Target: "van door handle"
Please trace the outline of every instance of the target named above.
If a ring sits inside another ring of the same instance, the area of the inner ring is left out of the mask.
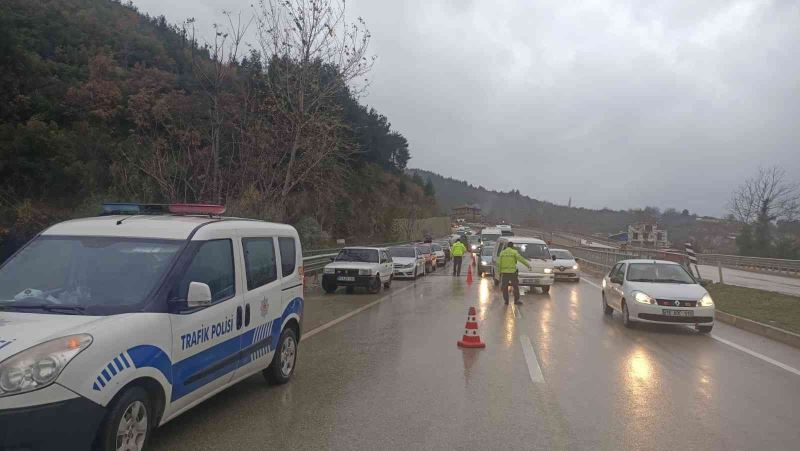
[[[247,303],[245,309],[245,317],[244,324],[245,322],[245,327],[249,326],[250,322],[250,307],[249,303]]]
[[[241,329],[242,325],[242,310],[241,306],[237,306],[236,323],[236,328],[237,330]]]

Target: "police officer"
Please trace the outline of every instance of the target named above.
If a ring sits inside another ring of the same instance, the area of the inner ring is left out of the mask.
[[[515,248],[513,243],[509,242],[507,246],[499,255],[497,261],[497,269],[500,273],[501,279],[501,287],[505,305],[509,303],[508,285],[512,284],[514,292],[514,303],[518,305],[523,303],[519,301],[520,297],[517,263],[521,263],[531,270],[531,264],[524,258],[523,258]]]
[[[463,257],[466,252],[466,247],[463,243],[460,237],[451,247],[451,254],[453,258],[453,276],[460,276],[462,261]]]

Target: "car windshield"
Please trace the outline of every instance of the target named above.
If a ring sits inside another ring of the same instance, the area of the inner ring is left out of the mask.
[[[551,249],[550,251],[551,255],[553,255],[558,259],[570,260],[574,260],[573,256],[569,251],[565,250],[557,249],[558,250]]]
[[[431,247],[433,251],[441,251],[443,250],[441,245],[437,244],[432,244]]]
[[[393,247],[389,249],[390,256],[394,258],[401,257],[410,257],[412,258],[416,256],[414,248],[410,247]]]
[[[501,234],[482,234],[482,238],[484,241],[491,242],[495,242],[500,238]]]
[[[492,255],[494,251],[494,247],[492,246],[486,246],[482,248],[481,255],[484,256],[490,256]]]
[[[545,244],[527,243],[523,243],[521,244],[517,244],[516,246],[520,254],[527,259],[540,259],[547,260],[552,258],[550,255],[548,248]]]
[[[627,273],[627,280],[635,282],[672,283],[685,284],[695,284],[696,282],[690,274],[681,266],[677,264],[657,263],[631,263]]]
[[[432,251],[430,246],[428,245],[420,245],[422,246],[418,246],[419,251],[424,254],[430,254]]]
[[[512,230],[506,229],[504,230],[502,230],[501,233],[502,236],[514,236],[514,234]]]
[[[170,265],[184,241],[96,237],[39,237],[0,267],[0,307],[36,312],[59,313],[85,312],[89,314],[119,313],[137,311]]]
[[[342,249],[336,257],[334,261],[347,262],[356,262],[377,263],[379,260],[379,252],[375,249],[365,249],[351,248],[349,249]]]
[[[476,235],[470,235],[468,238],[469,244],[479,244],[482,238]]]

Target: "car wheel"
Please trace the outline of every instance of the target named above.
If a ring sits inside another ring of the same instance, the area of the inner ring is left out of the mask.
[[[607,302],[606,297],[604,293],[602,293],[602,300],[603,314],[611,316],[613,313],[613,308],[608,305]]]
[[[278,344],[270,364],[262,373],[269,384],[274,385],[279,385],[287,383],[290,379],[293,373],[295,366],[298,348],[297,336],[295,331],[292,327],[288,327],[281,333]]]
[[[390,276],[389,280],[383,284],[385,289],[390,289],[392,283],[393,277],[394,276]]]
[[[627,328],[633,328],[634,326],[633,321],[631,321],[627,304],[623,299],[622,301],[622,307],[623,325]]]
[[[379,275],[376,275],[370,282],[368,288],[369,293],[374,294],[379,293],[381,289],[382,283]]]
[[[713,325],[706,326],[702,325],[697,325],[696,328],[699,333],[706,334],[710,333],[712,331]]]
[[[338,286],[336,284],[323,282],[322,287],[325,292],[329,294],[333,293],[337,290]]]
[[[355,290],[355,287],[353,286],[347,286],[346,289],[346,293],[349,294],[353,294]]]
[[[130,450],[141,451],[146,445],[155,422],[150,399],[145,389],[134,385],[121,393],[111,406],[101,428],[98,442],[99,448],[105,451],[110,450]]]
[[[542,286],[541,288],[543,293],[546,294],[548,294],[550,290],[550,286]]]

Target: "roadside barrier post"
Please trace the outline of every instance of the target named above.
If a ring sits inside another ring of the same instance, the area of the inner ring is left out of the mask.
[[[722,261],[718,260],[718,266],[719,278],[719,282],[720,284],[724,284],[723,273],[722,269],[721,262]]]

